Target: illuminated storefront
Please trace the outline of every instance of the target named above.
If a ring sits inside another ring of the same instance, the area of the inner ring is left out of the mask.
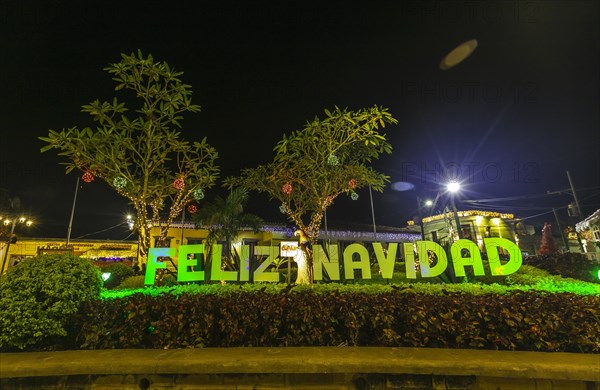
[[[33,257],[39,255],[54,253],[70,253],[95,262],[109,262],[120,261],[133,263],[136,259],[138,250],[137,241],[84,240],[72,240],[67,247],[64,239],[40,238],[22,238],[10,246],[8,256],[8,265],[12,266],[21,261],[29,257]]]
[[[483,239],[496,237],[508,239],[519,244],[518,236],[515,233],[515,222],[513,214],[479,210],[467,210],[465,211],[457,211],[458,219],[460,223],[460,237],[475,241],[481,249],[483,243]],[[425,235],[424,239],[436,242],[442,245],[448,245],[458,240],[456,224],[453,211],[450,211],[445,213],[423,218],[423,230]]]

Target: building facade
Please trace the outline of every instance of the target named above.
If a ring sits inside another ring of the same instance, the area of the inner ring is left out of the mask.
[[[22,237],[15,243],[11,244],[7,256],[7,260],[8,268],[27,258],[45,254],[58,253],[70,253],[95,262],[112,262],[117,261],[134,263],[138,253],[138,246],[137,241],[121,241],[84,239],[72,240],[67,247],[66,240],[62,238],[26,238]],[[2,256],[4,256],[3,250],[2,248]]]
[[[514,214],[500,213],[492,211],[476,210],[467,210],[465,211],[457,211],[457,219],[452,211],[426,217],[422,219],[423,227],[424,239],[436,242],[443,246],[453,244],[459,237],[456,225],[456,219],[460,224],[460,237],[477,243],[480,248],[483,248],[483,238],[499,237],[508,239],[519,244],[519,236],[516,232]]]
[[[576,224],[576,231],[582,235],[585,252],[590,254],[589,258],[600,259],[600,209],[598,209],[584,220]]]

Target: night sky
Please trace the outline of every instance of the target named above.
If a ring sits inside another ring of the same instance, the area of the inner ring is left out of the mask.
[[[465,188],[458,197],[458,209],[480,208],[511,212],[539,226],[544,221],[553,222],[552,206],[566,219],[566,205],[573,200],[569,194],[546,194],[569,189],[566,171],[570,171],[585,216],[600,207],[599,1],[580,1],[424,2],[400,1],[343,2],[275,1],[168,1],[5,1],[0,2],[0,119],[0,187],[21,198],[23,207],[38,223],[27,235],[50,237],[66,237],[78,172],[66,175],[55,151],[39,153],[49,129],[93,125],[80,106],[96,99],[107,100],[120,96],[104,67],[120,60],[120,53],[141,50],[185,73],[181,78],[194,89],[194,102],[202,106],[202,112],[184,117],[182,135],[187,140],[206,138],[219,152],[222,177],[238,174],[240,169],[271,161],[273,147],[283,134],[301,128],[307,120],[336,105],[356,109],[376,104],[389,108],[400,124],[385,129],[394,153],[383,157],[374,165],[392,178],[383,194],[373,194],[376,224],[401,227],[416,214],[416,197],[434,198],[446,180],[459,179]],[[79,186],[72,237],[124,239],[131,233],[121,224],[131,207],[100,180]],[[329,224],[372,223],[368,190],[361,190],[359,200],[338,199],[328,212]],[[274,222],[285,222],[276,202],[262,195],[252,194],[248,210]],[[440,70],[440,62],[454,47],[474,38],[479,44],[467,59],[447,70]],[[219,188],[207,193],[207,201],[223,191]],[[447,199],[442,192],[440,206]]]

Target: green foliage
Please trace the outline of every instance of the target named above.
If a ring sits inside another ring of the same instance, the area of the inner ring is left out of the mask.
[[[145,276],[143,275],[138,275],[134,276],[130,276],[123,279],[119,285],[114,288],[118,290],[131,289],[136,289],[143,288],[144,286],[144,280]]]
[[[280,285],[218,286],[189,286],[194,293],[185,293],[180,286],[160,295],[137,293],[119,298],[88,302],[74,329],[81,330],[75,335],[83,348],[162,348],[268,346],[372,346],[462,348],[543,351],[600,352],[600,290],[596,295],[556,294],[532,291],[527,292],[505,286],[470,285],[474,293],[458,292],[459,285],[449,285],[452,289],[430,284],[414,285],[366,286],[321,285],[289,287]]]
[[[193,217],[195,222],[198,227],[204,227],[208,228],[207,242],[211,245],[224,240],[229,251],[230,256],[226,261],[227,266],[234,269],[239,265],[239,257],[233,246],[234,241],[239,235],[243,228],[251,229],[254,233],[258,233],[265,222],[258,216],[244,212],[244,208],[248,200],[248,193],[246,189],[240,188],[232,189],[229,194],[225,199],[219,196],[212,202],[203,205]]]
[[[256,167],[242,170],[240,177],[226,179],[225,185],[231,187],[238,185],[248,189],[266,193],[280,203],[280,210],[288,216],[308,242],[314,244],[317,239],[325,210],[342,194],[355,196],[355,191],[368,186],[380,192],[389,178],[382,173],[376,171],[369,165],[383,153],[391,153],[391,145],[380,131],[388,124],[396,124],[397,120],[383,107],[375,106],[353,111],[336,107],[333,111],[325,110],[325,118],[316,118],[305,125],[303,129],[284,135],[274,148],[275,154],[273,162]],[[312,252],[302,249],[307,260],[299,262],[297,283],[313,283],[312,265]]]
[[[560,275],[564,277],[582,280],[592,282],[598,282],[597,273],[599,266],[588,259],[584,254],[578,253],[564,253],[562,254],[531,256],[523,259],[523,264],[533,266],[547,271],[553,275]]]
[[[267,193],[282,204],[291,220],[312,240],[320,225],[310,224],[322,215],[323,211],[341,194],[350,194],[353,190],[369,186],[381,192],[388,177],[373,170],[369,164],[383,153],[391,153],[391,146],[380,131],[387,124],[398,123],[386,109],[375,106],[354,111],[337,108],[332,112],[325,110],[326,115],[324,119],[317,118],[307,123],[303,129],[284,136],[275,147],[275,157],[272,163],[249,169],[244,169],[240,178],[227,180],[227,185],[240,184],[249,189]],[[286,183],[292,187],[288,194],[281,190]],[[304,217],[308,217],[309,223],[302,222]],[[335,156],[335,164],[331,163],[331,156]]]
[[[123,279],[134,275],[134,271],[132,267],[122,263],[115,263],[107,266],[102,269],[102,273],[111,273],[109,279],[104,282],[104,287],[108,289],[114,288],[121,284]]]
[[[61,254],[54,254],[29,258],[12,268],[0,278],[0,289],[2,293],[0,299],[0,350],[24,349],[30,346],[39,346],[55,338],[67,335],[66,326],[69,319],[76,313],[82,302],[99,298],[102,282],[99,271],[88,261],[71,255]]]
[[[181,72],[176,72],[167,63],[155,61],[151,55],[146,57],[140,52],[130,55],[123,54],[120,62],[112,64],[105,69],[117,84],[115,89],[131,91],[140,104],[131,111],[115,98],[110,102],[97,100],[83,107],[82,111],[90,115],[97,126],[80,128],[74,127],[58,131],[50,130],[47,137],[40,137],[47,145],[40,150],[57,149],[59,155],[64,157],[67,172],[77,169],[91,172],[133,203],[136,210],[136,226],[140,231],[143,257],[150,244],[150,237],[146,228],[150,221],[154,226],[166,221],[166,227],[161,232],[161,238],[166,237],[168,226],[187,204],[194,199],[194,191],[214,186],[219,170],[215,163],[217,152],[203,139],[199,142],[189,142],[182,139],[179,130],[183,114],[187,112],[198,112],[200,107],[191,103],[192,88],[180,80]],[[176,179],[182,180],[182,185],[176,188],[173,184]],[[169,207],[166,220],[162,214],[165,207]]]

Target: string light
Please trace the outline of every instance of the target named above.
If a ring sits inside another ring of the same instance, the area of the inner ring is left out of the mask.
[[[327,159],[327,164],[331,166],[335,166],[339,164],[339,160],[337,156],[332,154],[333,155],[329,155]]]
[[[113,186],[117,189],[122,189],[126,186],[127,182],[127,180],[123,177],[115,177],[113,181]]]
[[[289,183],[285,183],[282,187],[282,192],[288,195],[290,195],[292,191],[292,185]]]
[[[515,215],[511,214],[490,211],[474,210],[468,210],[466,211],[458,211],[457,214],[459,217],[478,216],[490,218],[513,219]],[[421,220],[425,223],[444,219],[445,217],[448,218],[453,216],[453,213],[447,213],[445,214],[439,214],[424,218]]]
[[[193,196],[196,201],[198,201],[204,198],[205,195],[203,189],[197,189],[193,192]]]
[[[89,183],[93,181],[94,179],[94,174],[90,171],[85,171],[82,176],[82,180],[87,183]]]

